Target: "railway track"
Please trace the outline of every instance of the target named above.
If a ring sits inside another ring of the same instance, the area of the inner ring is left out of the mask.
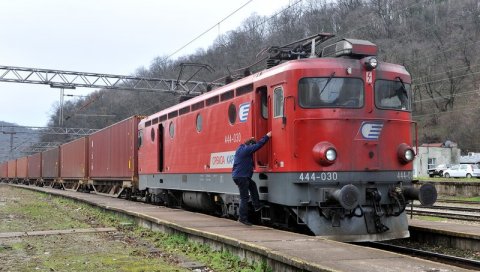
[[[480,261],[471,259],[464,258],[448,255],[422,250],[389,244],[377,242],[366,242],[364,243],[360,243],[361,245],[379,249],[388,251],[407,255],[420,258],[451,265],[475,271],[480,271]]]
[[[439,205],[427,207],[423,207],[419,205],[413,205],[414,209],[421,209],[438,210],[457,211],[472,213],[479,213],[480,215],[480,207],[469,207],[451,206],[447,206]]]
[[[480,222],[480,216],[478,215],[471,215],[457,214],[440,212],[432,211],[424,211],[414,210],[412,215],[425,216],[430,216],[443,218],[460,220],[472,222]]]
[[[437,205],[427,207],[421,206],[416,203],[409,207],[408,212],[410,214],[422,216],[431,216],[449,219],[453,219],[474,222],[480,222],[480,203],[471,201],[451,200],[441,200],[437,201]]]
[[[480,202],[478,201],[467,201],[463,200],[447,199],[437,199],[436,203],[446,203],[457,204],[474,205],[480,205]]]

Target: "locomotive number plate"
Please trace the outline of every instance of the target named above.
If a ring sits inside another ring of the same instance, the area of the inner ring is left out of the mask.
[[[397,179],[402,180],[411,180],[413,177],[413,173],[410,171],[401,171],[397,172]]]
[[[231,134],[225,135],[225,143],[237,143],[241,142],[241,133],[233,133],[235,134]]]
[[[314,172],[310,173],[306,172],[308,173],[300,173],[298,179],[303,182],[314,181],[336,181],[338,178],[338,173],[336,172]]]

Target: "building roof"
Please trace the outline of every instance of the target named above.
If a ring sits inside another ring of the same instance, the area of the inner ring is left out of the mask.
[[[428,143],[426,144],[422,144],[421,147],[445,147],[443,143]]]
[[[448,148],[457,147],[457,143],[453,142],[449,140],[446,141],[442,143],[425,143],[420,146],[422,147],[435,147]]]

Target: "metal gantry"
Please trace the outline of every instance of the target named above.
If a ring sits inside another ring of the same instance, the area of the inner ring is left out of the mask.
[[[89,135],[99,130],[100,129],[78,128],[48,127],[17,126],[10,125],[0,125],[0,135],[9,135],[10,139],[10,145],[7,152],[6,146],[0,147],[0,161],[7,159],[14,159],[14,150],[16,154],[23,153],[35,153],[44,151],[55,147],[63,143],[60,142],[32,142],[28,140],[21,142],[16,146],[13,145],[13,136],[20,134],[45,134],[68,135],[76,136],[80,137]],[[8,152],[8,156],[1,154]]]
[[[83,72],[68,71],[8,66],[0,66],[0,82],[26,83],[35,84],[43,84],[58,88],[75,88],[80,87],[125,90],[154,91],[160,91],[181,94],[200,94],[207,91],[208,86],[215,87],[220,86],[223,84],[197,81],[174,79],[165,79],[118,75]]]
[[[0,133],[8,134],[13,133],[17,134],[18,133],[41,134],[48,134],[67,135],[71,135],[84,136],[89,135],[99,130],[100,129],[78,128],[74,128],[52,127],[41,127],[19,126],[10,126],[0,125]]]

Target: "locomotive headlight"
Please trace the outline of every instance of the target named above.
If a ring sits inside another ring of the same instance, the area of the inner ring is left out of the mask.
[[[410,162],[414,159],[415,155],[415,154],[412,148],[408,145],[404,143],[403,143],[399,145],[398,149],[397,154],[401,163],[405,164]]]
[[[378,66],[378,62],[376,58],[374,57],[370,57],[370,59],[369,57],[365,63],[365,68],[369,71],[373,70]]]
[[[325,158],[329,161],[333,161],[332,162],[336,160],[337,155],[335,149],[331,148],[327,150],[325,154]]]
[[[313,147],[312,151],[313,159],[318,163],[325,166],[328,166],[332,164],[336,161],[337,157],[337,152],[335,148],[331,143],[325,141],[323,142],[318,143]]]
[[[404,154],[406,160],[411,161],[412,161],[414,157],[414,153],[413,150],[409,149],[408,148],[405,152],[405,156]]]

